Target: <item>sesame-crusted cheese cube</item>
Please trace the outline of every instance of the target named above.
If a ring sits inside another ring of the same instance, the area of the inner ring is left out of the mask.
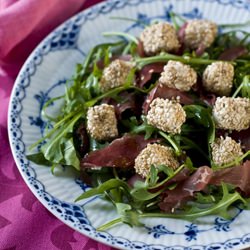
[[[213,22],[206,20],[191,20],[190,22],[189,20],[185,29],[184,44],[185,42],[186,47],[193,49],[196,49],[202,46],[207,49],[213,42],[214,41],[217,34],[217,25]]]
[[[146,148],[142,150],[135,160],[135,166],[134,166],[136,173],[146,178],[149,175],[150,171],[151,165],[154,165],[156,167],[160,165],[165,165],[174,169],[176,169],[179,165],[179,163],[175,157],[172,148],[165,146],[164,146],[157,144],[148,144]]]
[[[241,150],[241,145],[234,140],[230,137],[227,136],[225,139],[222,137],[218,138],[213,142],[211,146],[212,152],[212,159],[215,164],[220,166],[221,165],[228,163],[232,161],[236,158],[242,155],[243,155],[242,148]]]
[[[214,93],[221,96],[227,96],[230,94],[233,84],[234,72],[234,68],[230,63],[226,62],[215,62],[207,66],[203,74],[203,80],[202,78],[203,85],[206,90]]]
[[[170,60],[164,67],[164,71],[161,73],[161,77],[159,78],[159,82],[171,88],[175,88],[180,90],[183,91],[189,91],[194,84],[196,83],[197,79],[197,74],[193,68],[192,68],[188,65],[183,64],[182,62],[174,61]]]
[[[157,128],[169,133],[176,134],[180,133],[182,124],[185,122],[186,118],[186,114],[184,110],[180,104],[174,101],[166,99],[166,100],[161,98],[157,98],[153,100],[153,101],[150,105],[150,109],[146,117],[147,119],[148,124],[157,127]]]
[[[215,104],[213,108],[213,115],[215,122],[217,128],[233,130],[237,130],[238,131],[248,129],[250,125],[250,99],[246,98],[236,97],[238,98],[226,97],[217,97]]]
[[[143,45],[144,50],[147,55],[153,55],[163,51],[165,52],[169,52],[178,50],[180,46],[180,44],[177,37],[176,31],[172,25],[168,23],[164,23],[163,22],[155,24],[154,24],[145,28],[141,34],[140,39]]]
[[[124,61],[119,59],[117,59],[113,61],[105,68],[104,68],[102,76],[100,82],[100,89],[104,92],[117,87],[124,85],[131,70],[133,66],[133,64],[129,62]]]
[[[101,105],[97,105],[89,108],[87,112],[87,130],[91,136],[92,137],[97,140],[107,140],[115,137],[118,135],[117,122],[113,105],[103,104]]]

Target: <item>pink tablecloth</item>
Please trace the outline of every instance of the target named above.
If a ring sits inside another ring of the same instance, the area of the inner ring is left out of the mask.
[[[76,250],[81,249],[98,249],[107,250],[111,248],[90,239],[73,230],[65,225],[46,210],[34,196],[25,184],[20,175],[15,164],[10,150],[7,133],[7,111],[10,94],[16,76],[23,63],[29,54],[38,43],[55,27],[74,14],[100,0],[89,1],[81,0],[0,0],[0,250],[6,249],[22,249],[27,250],[32,249],[66,249],[64,250],[72,249]]]

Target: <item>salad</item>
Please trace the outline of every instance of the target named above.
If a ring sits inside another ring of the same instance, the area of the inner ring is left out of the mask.
[[[171,12],[172,23],[162,22],[155,22],[148,26],[136,37],[130,34],[119,32],[105,32],[104,36],[115,37],[114,41],[95,46],[89,53],[82,64],[77,64],[75,75],[67,82],[65,94],[49,100],[44,106],[42,111],[44,116],[54,126],[47,130],[46,135],[30,147],[32,151],[38,147],[38,152],[28,155],[28,159],[38,164],[50,166],[52,173],[58,165],[73,167],[79,172],[83,181],[92,187],[75,199],[77,201],[98,195],[112,203],[117,211],[118,217],[97,229],[103,230],[122,222],[134,227],[143,225],[141,219],[147,217],[162,217],[192,220],[205,216],[214,214],[228,218],[233,214],[233,206],[248,207],[250,195],[250,140],[250,54],[249,33],[240,29],[245,24],[220,25],[208,20],[186,20]],[[48,114],[48,107],[59,100],[64,101],[58,115],[53,117]]]

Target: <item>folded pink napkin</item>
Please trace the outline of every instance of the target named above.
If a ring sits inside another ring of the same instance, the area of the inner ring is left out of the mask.
[[[91,1],[77,0],[0,0],[0,249],[14,249],[18,250],[41,249],[94,249],[98,249],[107,250],[111,248],[88,238],[73,230],[65,225],[46,210],[34,196],[27,187],[20,175],[14,162],[9,146],[7,132],[7,111],[10,94],[15,79],[20,68],[29,54],[40,41],[53,29],[65,20],[74,14],[90,5],[100,1],[100,0]]]

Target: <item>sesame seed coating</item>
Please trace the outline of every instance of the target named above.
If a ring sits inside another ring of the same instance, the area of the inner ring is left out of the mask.
[[[217,138],[211,146],[212,152],[212,159],[216,165],[220,165],[219,166],[230,162],[234,160],[235,158],[240,156],[243,155],[242,148],[241,150],[241,145],[234,140],[230,137],[227,136],[225,139],[223,137]]]
[[[203,78],[202,80],[204,88],[208,91],[210,91],[218,95],[224,96],[228,96],[230,94],[233,84],[234,72],[234,68],[230,63],[224,62],[215,62],[210,65],[207,66],[203,74]]]
[[[105,140],[113,138],[117,136],[118,135],[117,122],[113,105],[103,104],[101,105],[97,105],[89,108],[87,112],[87,130],[91,136],[92,137],[97,140]]]
[[[143,177],[147,177],[149,175],[150,171],[151,165],[153,165],[157,168],[157,165],[165,165],[174,169],[176,169],[179,165],[178,161],[177,160],[174,155],[172,148],[165,146],[157,144],[148,144],[146,148],[142,150],[135,160],[135,166],[134,166],[136,173],[137,173]]]
[[[174,61],[170,60],[164,67],[164,71],[161,73],[161,77],[159,78],[159,82],[171,88],[175,88],[180,90],[183,91],[189,91],[194,84],[196,83],[197,79],[197,74],[194,69],[193,69],[188,65],[183,64],[182,62]]]
[[[157,128],[169,133],[176,134],[180,133],[182,124],[185,122],[186,118],[186,114],[184,110],[180,104],[174,101],[166,99],[166,100],[161,98],[157,98],[153,100],[153,101],[150,105],[150,109],[146,117],[147,119],[148,124],[157,127]]]
[[[140,36],[140,40],[142,41],[144,50],[147,55],[153,55],[163,51],[165,52],[176,51],[180,46],[180,44],[177,37],[176,31],[172,25],[168,23],[164,23],[162,22],[160,23],[154,24],[144,29]]]
[[[238,131],[243,130],[249,128],[250,124],[250,99],[238,97],[239,98],[225,97],[217,97],[215,104],[213,108],[213,115],[215,122],[217,128],[233,130],[237,130]]]
[[[185,31],[185,35],[184,42],[187,47],[192,49],[196,49],[200,47],[203,44],[204,48],[208,48],[213,42],[214,41],[217,34],[217,25],[214,23],[210,21],[206,20],[190,20],[192,21],[188,21]]]
[[[103,74],[100,81],[100,89],[104,92],[117,87],[124,85],[125,82],[133,66],[133,64],[129,62],[124,61],[119,59],[117,59],[113,61],[103,70]]]

